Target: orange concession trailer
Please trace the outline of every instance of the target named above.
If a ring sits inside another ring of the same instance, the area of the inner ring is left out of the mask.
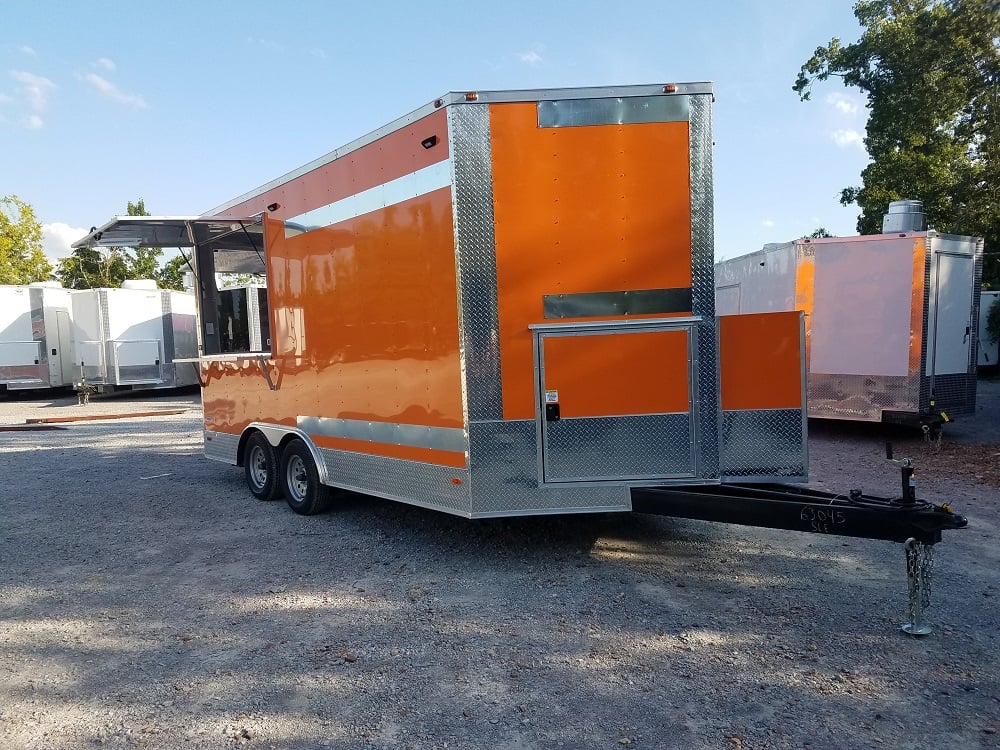
[[[77,243],[191,247],[198,285],[205,453],[211,459],[245,466],[248,485],[259,498],[283,495],[298,513],[316,512],[326,503],[326,487],[345,488],[471,517],[632,509],[632,487],[805,480],[806,476],[802,316],[794,312],[715,318],[710,83],[617,87],[452,93],[200,217],[119,217]],[[266,336],[254,347],[236,345],[249,324],[224,293],[227,278],[263,277]]]

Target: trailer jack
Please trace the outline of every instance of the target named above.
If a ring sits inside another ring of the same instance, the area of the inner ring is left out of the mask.
[[[942,531],[967,527],[968,521],[945,504],[938,505],[917,499],[907,492],[901,497],[889,498],[866,495],[860,490],[852,490],[846,495],[826,492],[789,484],[723,484],[716,485],[640,487],[631,489],[632,507],[634,512],[769,528],[892,541],[905,544],[909,598],[909,620],[902,625],[903,632],[912,635],[927,635],[932,631],[922,617],[928,604],[933,545],[940,541]],[[908,459],[902,468],[903,484],[909,490],[912,467]]]

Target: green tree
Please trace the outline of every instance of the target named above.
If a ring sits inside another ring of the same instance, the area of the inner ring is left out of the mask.
[[[829,238],[834,236],[830,232],[823,227],[819,227],[808,235],[804,236],[803,239],[810,239]]]
[[[883,214],[892,200],[921,199],[930,225],[939,231],[985,237],[984,283],[1000,286],[1000,17],[991,0],[858,0],[853,10],[864,30],[858,42],[844,45],[835,37],[802,65],[793,90],[808,101],[813,83],[840,76],[845,86],[857,88],[866,95],[869,115],[864,142],[872,162],[862,171],[862,185],[844,188],[840,201],[845,206],[855,202],[861,209],[857,229],[863,234],[880,233]]]
[[[32,282],[49,280],[53,270],[42,249],[42,230],[31,206],[21,200],[15,195],[0,197],[0,284],[27,284]]]
[[[130,249],[129,266],[129,278],[140,279],[155,279],[159,271],[159,259],[163,253],[162,248],[154,247],[141,247]],[[129,216],[150,216],[144,205],[144,201],[141,197],[136,203],[128,202],[127,211]]]
[[[183,279],[185,272],[189,271],[190,267],[186,258],[181,255],[177,255],[164,263],[155,276],[158,284],[161,288],[168,289],[183,290]]]
[[[158,258],[163,254],[162,248],[142,247],[137,248],[115,247],[102,248],[81,248],[74,250],[72,255],[59,261],[55,276],[66,286],[75,289],[92,288],[119,287],[125,279],[158,279],[160,271]],[[141,197],[136,203],[128,201],[127,210],[128,216],[149,216]]]

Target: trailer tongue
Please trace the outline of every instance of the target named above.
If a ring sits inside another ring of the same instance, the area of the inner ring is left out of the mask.
[[[904,632],[914,635],[926,635],[932,631],[923,618],[923,610],[929,603],[932,546],[941,541],[942,531],[966,528],[969,523],[965,517],[954,513],[947,504],[939,505],[907,496],[891,498],[869,495],[856,488],[845,495],[786,484],[723,484],[714,486],[662,487],[632,488],[632,511],[665,516],[768,528],[899,542],[905,545],[909,599],[908,620],[901,626]]]

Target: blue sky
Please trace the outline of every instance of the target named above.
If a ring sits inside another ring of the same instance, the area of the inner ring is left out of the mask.
[[[837,235],[854,235],[858,209],[839,206],[840,189],[858,183],[867,159],[861,143],[867,115],[861,95],[833,80],[816,88],[811,102],[801,103],[791,88],[801,64],[833,35],[852,42],[861,34],[848,0],[704,0],[700,2],[521,2],[347,3],[315,0],[215,2],[40,2],[36,0],[0,0],[0,195],[15,194],[32,205],[45,230],[46,253],[54,257],[68,252],[68,243],[125,209],[127,202],[142,197],[151,214],[199,214],[302,165],[450,91],[704,81],[714,82],[716,256],[732,257],[824,227]]]

